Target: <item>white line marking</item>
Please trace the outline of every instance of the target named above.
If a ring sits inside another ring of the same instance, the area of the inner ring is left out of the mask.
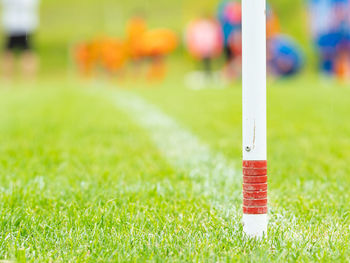
[[[109,91],[105,89],[99,89],[97,93],[102,95],[104,94],[115,103],[117,107],[127,113],[134,121],[148,132],[151,138],[160,151],[174,168],[189,175],[193,181],[193,188],[194,194],[203,195],[207,197],[213,207],[222,213],[222,216],[229,218],[238,223],[242,214],[240,205],[241,203],[241,189],[242,177],[241,173],[236,170],[234,164],[219,153],[213,153],[207,145],[201,142],[198,138],[156,107],[131,92],[120,90]],[[287,211],[282,208],[277,207],[269,213],[269,224],[272,231],[278,233],[283,234],[283,241],[301,242],[305,242],[309,240],[314,240],[313,231],[298,226],[300,218],[296,217],[292,211]],[[149,189],[153,185],[145,184],[137,184],[133,186],[126,186],[125,191],[138,191],[144,189]],[[157,191],[163,192],[167,192],[170,183],[166,180],[157,184]],[[337,228],[338,222],[333,222],[329,217],[329,221],[332,228],[333,237],[340,234]],[[318,242],[328,243],[328,238],[324,238]],[[239,204],[236,208],[234,203]]]
[[[181,172],[185,172],[193,181],[193,189],[194,193],[203,195],[209,197],[215,207],[224,210],[233,212],[232,209],[236,212],[241,207],[233,207],[234,200],[241,200],[241,176],[236,170],[233,162],[229,161],[221,154],[213,153],[207,145],[201,142],[198,138],[156,107],[138,96],[130,92],[119,90],[115,90],[108,94],[109,99],[111,99],[115,102],[117,107],[127,113],[134,121],[148,132],[152,140],[159,150],[170,164]]]

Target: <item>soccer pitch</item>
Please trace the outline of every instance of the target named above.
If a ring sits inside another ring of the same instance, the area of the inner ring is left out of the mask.
[[[241,214],[241,91],[239,83],[225,89],[208,89],[192,91],[170,77],[164,84],[155,87],[128,83],[119,85],[100,83],[81,83],[74,81],[47,80],[31,86],[20,84],[13,88],[0,90],[1,184],[0,259],[43,262],[58,261],[85,262],[128,261],[253,261],[257,262],[316,261],[346,262],[350,256],[349,201],[349,141],[350,124],[346,121],[350,112],[348,105],[350,90],[337,83],[325,84],[311,77],[303,77],[294,80],[269,83],[268,94],[269,225],[267,239],[262,242],[242,237]]]

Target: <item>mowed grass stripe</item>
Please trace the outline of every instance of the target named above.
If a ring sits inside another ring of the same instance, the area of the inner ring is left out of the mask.
[[[197,137],[182,127],[173,119],[164,113],[154,105],[146,101],[141,97],[133,93],[121,90],[117,90],[109,96],[114,98],[118,107],[123,109],[143,127],[148,130],[152,139],[173,166],[178,169],[183,169],[187,170],[187,174],[196,182],[196,178],[203,178],[202,182],[196,183],[200,190],[197,194],[209,196],[213,203],[225,211],[239,224],[241,213],[240,209],[241,201],[241,173],[234,170],[232,164],[220,153],[214,153],[210,151],[207,145],[200,143]],[[320,237],[317,247],[325,247],[330,241],[330,239],[336,237],[333,241],[340,245],[341,241],[340,236],[347,227],[346,223],[339,221],[340,217],[328,222],[327,226],[321,222],[313,229],[306,223],[302,213],[295,213],[291,210],[283,206],[279,206],[275,201],[270,205],[269,220],[269,238],[268,242],[276,241],[276,237],[282,238],[288,245],[299,244],[303,244],[303,248],[309,247],[308,245],[315,237],[320,235],[320,231],[324,231],[330,235]],[[274,188],[274,195],[278,193],[278,189]],[[330,220],[330,216],[326,215],[327,220]],[[340,225],[343,230],[338,229]]]
[[[124,110],[135,122],[148,131],[150,137],[159,150],[176,170],[184,171],[187,175],[195,183],[193,191],[200,195],[208,196],[215,203],[223,208],[226,206],[227,211],[237,208],[241,205],[235,207],[231,204],[236,204],[241,195],[241,173],[236,169],[233,161],[225,158],[222,154],[212,152],[208,145],[202,142],[193,134],[170,117],[163,113],[158,108],[131,92],[123,91],[119,89],[109,94],[118,108]]]
[[[126,261],[212,261],[254,261],[258,262],[277,261],[334,261],[346,262],[349,255],[349,219],[346,207],[348,195],[341,191],[334,195],[338,183],[347,182],[345,175],[340,174],[339,181],[319,182],[312,177],[307,181],[289,186],[289,196],[281,178],[274,173],[271,218],[268,241],[258,242],[244,239],[241,234],[240,220],[233,214],[240,212],[241,199],[231,195],[232,201],[223,199],[224,208],[230,202],[233,208],[226,215],[213,201],[210,195],[193,191],[207,179],[200,177],[189,177],[186,168],[172,168],[149,138],[149,133],[138,127],[137,122],[118,109],[114,101],[87,96],[85,92],[73,88],[76,84],[67,85],[57,80],[56,86],[70,88],[49,90],[54,83],[40,84],[41,88],[37,90],[0,91],[1,179],[0,190],[0,259],[17,259],[24,249],[27,260],[41,262],[58,261],[91,262]],[[327,191],[328,202],[321,202],[321,196]],[[188,110],[195,126],[197,122],[189,106]],[[308,176],[323,170],[309,170]],[[215,124],[226,122],[218,117]],[[212,140],[219,134],[215,128]],[[197,98],[193,102],[194,108],[199,103]],[[279,196],[284,196],[280,202],[275,202]],[[313,190],[321,185],[319,193]],[[292,168],[293,161],[286,164]],[[208,123],[210,116],[204,121]]]
[[[197,184],[183,171],[175,171],[164,160],[161,153],[153,145],[145,132],[130,121],[128,117],[117,109],[113,103],[87,96],[80,90],[74,89],[75,84],[61,84],[64,89],[50,88],[50,83],[40,84],[40,89],[1,91],[0,115],[1,155],[0,171],[2,180],[0,187],[0,259],[16,260],[25,257],[28,261],[43,262],[57,261],[64,262],[171,261],[218,261],[226,259],[241,259],[243,251],[253,249],[253,243],[242,243],[240,223],[229,214],[223,215],[222,210],[213,209],[211,199],[205,195],[199,195],[193,190]]]
[[[350,113],[349,102],[350,91],[347,87],[336,82],[326,82],[304,77],[299,79],[275,82],[268,85],[268,167],[269,189],[269,214],[270,218],[269,237],[280,243],[272,249],[278,254],[292,246],[297,248],[280,257],[284,259],[293,255],[304,260],[309,259],[318,260],[323,257],[331,261],[335,258],[346,259],[350,252],[346,247],[350,245],[350,221],[348,205],[350,201],[350,194],[346,187],[350,182],[349,171],[350,173],[349,137],[350,123],[346,121]],[[203,141],[207,142],[213,150],[223,152],[229,159],[239,159],[241,155],[241,87],[238,83],[229,88],[220,90],[214,88],[197,91],[188,90],[175,81],[169,82],[157,89],[146,88],[134,85],[135,92],[167,114],[172,116],[185,125]],[[280,244],[282,250],[276,249]],[[283,235],[279,241],[278,235]]]
[[[0,153],[2,157],[0,165],[1,179],[0,259],[15,259],[23,249],[28,260],[44,261],[104,261],[122,259],[146,259],[154,255],[155,247],[166,236],[158,234],[165,230],[169,235],[173,235],[172,229],[183,222],[182,228],[186,229],[189,225],[190,220],[209,221],[210,214],[205,202],[193,198],[189,192],[190,184],[176,176],[175,182],[172,169],[162,159],[159,153],[147,139],[143,132],[130,122],[124,114],[118,112],[113,105],[84,96],[75,91],[43,90],[33,91],[20,89],[16,91],[6,91],[1,98],[0,132],[1,136]],[[182,235],[179,245],[186,243],[190,247],[187,239]],[[175,191],[174,185],[181,187],[182,191]],[[164,251],[171,246],[164,244]]]

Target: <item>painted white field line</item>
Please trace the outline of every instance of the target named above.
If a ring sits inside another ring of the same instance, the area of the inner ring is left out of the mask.
[[[114,102],[117,108],[122,110],[140,126],[148,132],[152,140],[169,163],[180,172],[190,176],[193,182],[193,191],[200,196],[206,196],[214,208],[221,212],[223,216],[228,217],[237,222],[241,216],[240,205],[235,207],[234,204],[240,204],[241,198],[241,185],[242,179],[241,172],[235,169],[234,163],[226,158],[221,153],[214,153],[205,143],[201,142],[197,137],[159,109],[135,94],[124,90],[119,90],[95,89],[93,95],[100,95]],[[306,243],[315,239],[314,232],[304,228],[298,225],[300,220],[293,212],[284,210],[283,208],[278,208],[270,211],[270,228],[283,234],[283,240],[300,243]],[[142,183],[130,186],[123,186],[125,192],[136,192],[154,187],[162,194],[174,189],[166,179],[156,185]],[[340,235],[338,222],[333,222],[329,219],[331,237]],[[329,238],[325,237],[318,241],[326,244]]]
[[[235,207],[234,204],[240,204],[241,196],[241,187],[242,179],[241,172],[236,169],[233,162],[224,157],[222,154],[211,151],[208,145],[200,141],[197,137],[159,109],[135,94],[124,90],[112,90],[101,89],[94,91],[95,95],[101,95],[115,103],[116,107],[122,110],[141,127],[146,130],[154,143],[169,163],[181,173],[184,173],[191,178],[194,193],[200,196],[206,196],[214,208],[220,211],[226,217],[230,217],[237,222],[241,214],[239,205]],[[284,234],[284,239],[299,243],[312,239],[311,232],[298,226],[298,219],[295,214],[281,209],[275,209],[272,215],[270,212],[270,227]],[[125,191],[137,191],[154,187],[153,185],[137,184],[138,185],[126,187]],[[166,192],[172,187],[165,181],[157,183],[157,191]]]
[[[190,177],[192,182],[193,192],[197,195],[207,197],[212,206],[224,213],[225,216],[240,217],[240,206],[242,195],[242,179],[241,172],[236,169],[234,163],[226,158],[220,153],[215,153],[210,149],[208,145],[202,142],[193,134],[182,126],[172,118],[164,113],[158,108],[132,92],[114,89],[110,90],[97,91],[97,94],[102,94],[114,102],[117,108],[124,111],[138,125],[147,131],[153,142],[166,159],[179,173],[183,173]],[[239,204],[236,208],[233,204]]]
[[[225,196],[234,194],[235,190],[240,194],[241,190],[240,187],[236,188],[230,188],[234,186],[239,186],[240,178],[232,162],[228,161],[222,154],[213,154],[207,145],[200,142],[198,138],[190,132],[182,127],[173,119],[165,114],[153,105],[147,102],[141,98],[129,92],[121,91],[115,92],[113,98],[118,108],[122,109],[135,120],[138,124],[149,132],[151,138],[160,151],[173,166],[183,171],[186,171],[192,179],[199,182],[196,186],[201,189],[194,189],[213,197]]]
[[[213,153],[207,145],[201,142],[198,138],[156,107],[135,94],[124,90],[104,90],[102,93],[115,103],[116,107],[124,112],[141,127],[147,131],[153,142],[169,163],[180,172],[184,173],[191,178],[194,192],[208,197],[212,201],[216,208],[221,208],[225,210],[240,209],[240,207],[233,207],[233,200],[240,200],[241,196],[241,173],[236,170],[233,162],[228,160],[221,153]]]

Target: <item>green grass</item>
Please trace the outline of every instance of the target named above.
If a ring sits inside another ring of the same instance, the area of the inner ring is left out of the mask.
[[[223,186],[217,189],[218,197],[202,193],[197,188],[205,182],[190,177],[188,170],[172,166],[151,140],[151,136],[124,112],[118,109],[108,97],[90,95],[85,84],[69,80],[62,80],[67,71],[71,70],[68,49],[74,42],[100,34],[123,35],[125,22],[140,7],[145,12],[152,27],[166,26],[175,30],[181,35],[186,22],[195,16],[210,13],[218,1],[174,1],[152,0],[142,1],[48,0],[41,3],[41,26],[36,37],[45,80],[28,85],[20,83],[9,89],[3,89],[4,83],[0,83],[0,199],[0,259],[35,262],[71,262],[146,261],[171,262],[175,261],[215,262],[219,261],[288,262],[322,261],[327,262],[349,262],[350,253],[349,204],[349,164],[350,130],[348,101],[350,90],[343,85],[332,82],[324,83],[312,76],[304,75],[295,80],[277,81],[270,84],[268,92],[268,138],[270,221],[268,239],[263,241],[249,240],[242,236],[240,186],[232,186],[232,193]],[[226,158],[239,164],[241,159],[241,100],[240,83],[224,90],[210,89],[194,91],[183,88],[183,74],[198,65],[187,62],[180,48],[172,58],[169,78],[162,84],[152,86],[128,81],[121,84],[125,88],[154,104],[209,146],[216,153],[223,153]],[[304,1],[270,0],[271,4],[281,18],[282,30],[297,38],[307,55],[309,66],[314,61],[306,25]]]
[[[350,124],[346,121],[349,114],[348,101],[350,90],[336,83],[321,85],[320,81],[310,78],[302,78],[292,81],[271,83],[268,93],[268,121],[270,222],[268,239],[263,241],[248,240],[242,236],[241,216],[239,188],[227,193],[230,203],[222,206],[213,205],[213,197],[193,190],[199,183],[189,176],[187,169],[173,168],[152,142],[149,134],[117,107],[107,97],[91,95],[82,84],[70,81],[47,81],[31,86],[21,84],[9,89],[0,90],[0,172],[1,176],[0,195],[0,259],[43,262],[55,261],[86,262],[127,261],[209,261],[300,262],[311,261],[348,262],[350,245],[349,210],[349,140]],[[154,104],[210,146],[214,152],[222,152],[228,159],[239,163],[241,158],[241,96],[239,84],[223,90],[190,91],[170,78],[163,85],[156,87],[142,87],[138,84],[124,83],[125,87]]]

